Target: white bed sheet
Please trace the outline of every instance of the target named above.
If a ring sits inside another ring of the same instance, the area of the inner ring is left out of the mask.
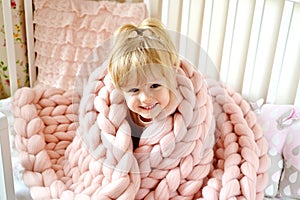
[[[14,181],[14,187],[16,195],[16,200],[31,200],[30,193],[28,187],[26,187],[22,180],[22,176],[23,168],[19,162],[18,156],[18,152],[15,147],[14,139],[16,134],[15,133],[13,126],[14,122],[13,121],[13,117],[10,108],[11,102],[11,98],[7,98],[7,99],[0,100],[0,112],[1,112],[6,115],[8,122],[9,131],[9,135],[11,151],[12,164]]]

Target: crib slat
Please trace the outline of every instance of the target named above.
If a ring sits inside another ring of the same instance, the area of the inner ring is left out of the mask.
[[[161,7],[162,5],[161,19],[162,23],[166,26],[167,26],[168,22],[169,4],[170,1],[168,0],[164,0],[163,2],[162,0],[162,4]],[[169,27],[166,28],[169,29]]]
[[[170,0],[164,0],[162,3],[162,14],[161,19],[162,23],[166,26],[166,28],[168,31],[171,38],[179,52],[180,53],[182,53],[182,46],[185,44],[180,44],[184,41],[180,41],[183,39],[180,36],[181,33],[179,29],[181,29],[181,22],[182,6],[182,2],[178,1],[171,2]],[[180,16],[178,16],[178,13],[176,13],[180,11]],[[173,3],[175,4],[170,4]],[[178,4],[179,2],[179,6]]]
[[[144,1],[146,4],[148,8],[150,13],[149,13],[151,17],[159,19],[161,19],[162,13],[162,0],[144,0]]]
[[[247,52],[248,48],[252,22],[255,2],[251,0],[247,0],[243,1],[237,1],[234,7],[236,12],[233,21],[232,27],[232,31],[230,37],[231,42],[230,47],[228,54],[227,67],[226,65],[227,70],[226,79],[222,79],[230,86],[233,87],[236,91],[241,92],[242,88],[243,78],[245,67],[246,60],[247,56]]]
[[[203,48],[203,50],[207,52],[208,50],[210,34],[211,26],[211,22],[213,7],[213,0],[206,0],[204,6],[204,12],[202,28],[201,37],[201,48]]]
[[[188,30],[189,18],[188,18],[190,10],[190,0],[186,0],[184,4],[182,4],[182,14],[181,25],[181,29],[179,34],[180,40],[179,47],[177,47],[180,55],[185,57],[186,58],[188,53],[187,44],[189,42],[189,38],[186,37]]]
[[[294,102],[297,90],[297,86],[300,76],[300,62],[299,58],[300,52],[300,26],[299,28],[300,20],[300,3],[295,4],[293,9],[291,23],[289,33],[287,41],[284,59],[282,65],[285,70],[281,70],[280,78],[278,82],[278,87],[276,99],[276,103],[282,104],[283,103],[293,104]]]
[[[10,95],[12,96],[17,89],[18,87],[17,77],[16,62],[15,50],[14,43],[13,30],[14,30],[12,22],[12,13],[11,8],[10,1],[2,1],[3,16],[5,27],[4,25],[5,34],[6,46],[7,58],[9,74],[10,86]]]
[[[200,43],[201,39],[201,34],[203,18],[204,8],[204,1],[195,0],[191,0],[190,5],[189,21],[188,30],[188,35],[186,35],[197,43]]]
[[[211,20],[209,21],[211,22],[210,29],[210,34],[208,48],[207,52],[209,56],[209,60],[210,58],[213,65],[214,66],[207,65],[205,72],[213,77],[217,79],[219,75],[219,72],[221,64],[222,56],[222,52],[224,40],[224,35],[226,26],[226,22],[227,14],[228,10],[229,0],[214,0],[213,3]]]
[[[251,31],[249,45],[246,64],[242,91],[242,95],[247,98],[247,99],[252,101],[256,101],[255,97],[251,97],[251,89],[252,85],[255,80],[254,73],[256,65],[255,65],[257,53],[257,50],[261,28],[261,22],[264,10],[265,4],[265,0],[259,0],[261,1],[256,1]]]
[[[203,71],[203,73],[207,73],[207,69],[209,68],[207,63],[208,63],[209,58],[208,57],[209,42],[210,36],[211,26],[211,22],[213,7],[213,0],[206,0],[204,6],[203,20],[201,36],[201,44],[200,42],[201,49],[199,57],[200,69],[200,71]]]
[[[169,29],[179,32],[181,31],[181,25],[182,7],[182,0],[171,0],[173,1],[169,3],[168,14],[167,25]]]
[[[268,90],[270,78],[273,62],[279,31],[281,19],[284,3],[284,1],[278,1],[266,0],[265,2],[264,9],[261,21],[261,27],[259,37],[259,42],[257,46],[255,63],[253,71],[253,82],[251,83],[250,96],[255,100],[261,98],[267,99],[266,98]]]
[[[203,21],[204,9],[204,1],[202,0],[190,0],[189,5],[189,9],[187,29],[187,35],[186,35],[188,38],[186,46],[187,57],[194,65],[199,66],[200,43],[201,39],[201,33]]]
[[[280,26],[280,30],[276,49],[272,71],[268,93],[268,95],[266,101],[268,103],[275,103],[276,101],[277,94],[279,85],[279,82],[283,67],[283,62],[286,52],[287,39],[289,35],[289,33],[291,22],[292,15],[294,6],[292,2],[288,1],[286,1],[284,5],[284,7]]]
[[[34,36],[33,25],[33,12],[32,3],[28,3],[28,0],[24,0],[25,21],[26,33],[26,37],[27,53],[29,69],[29,76],[30,86],[33,87],[34,83],[36,80],[37,72],[34,61],[35,57],[34,46],[34,41],[33,34]]]
[[[235,23],[237,10],[238,5],[238,1],[236,0],[230,0],[229,2],[227,16],[226,26],[224,42],[223,50],[222,55],[222,59],[220,73],[220,78],[223,82],[227,83],[228,78],[229,74],[230,66],[231,65],[230,60],[231,55],[232,47],[234,32]]]
[[[188,0],[184,1],[184,4],[182,4],[182,11],[181,28],[181,32],[180,30],[181,34],[182,34],[186,36],[188,32],[189,16],[190,10],[190,6],[191,0]]]
[[[236,0],[230,0],[229,3],[227,17],[225,34],[223,50],[222,54],[222,58],[220,72],[220,77],[221,81],[226,82],[227,82],[228,75],[230,63],[230,55],[232,46],[232,42],[233,38],[234,28],[236,16],[236,12],[238,1]]]

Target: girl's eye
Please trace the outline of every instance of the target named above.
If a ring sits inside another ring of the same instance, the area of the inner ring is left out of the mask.
[[[127,92],[134,93],[135,93],[139,91],[139,89],[137,88],[133,88],[131,89]]]
[[[152,83],[151,88],[157,88],[161,86],[158,84],[153,84]]]

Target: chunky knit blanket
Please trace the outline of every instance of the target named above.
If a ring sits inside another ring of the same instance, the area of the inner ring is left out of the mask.
[[[98,68],[91,75],[82,97],[73,92],[55,88],[43,88],[39,87],[19,89],[14,96],[12,110],[15,117],[16,146],[20,153],[20,161],[25,170],[23,177],[25,183],[30,189],[33,199],[194,199],[207,199],[211,200],[220,199],[263,199],[265,186],[268,180],[266,172],[269,166],[269,159],[267,155],[268,145],[249,105],[240,95],[219,82],[210,79],[206,79],[192,66],[182,59],[181,65],[177,73],[178,93],[176,100],[171,102],[169,106],[142,134],[138,148],[133,151],[131,136],[131,130],[126,117],[128,111],[124,98],[113,86],[105,68]]]

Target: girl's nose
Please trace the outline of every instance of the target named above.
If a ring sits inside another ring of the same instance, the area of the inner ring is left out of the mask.
[[[150,92],[148,91],[144,91],[140,93],[140,101],[143,102],[149,102],[147,101],[151,100],[151,96],[152,96]]]

